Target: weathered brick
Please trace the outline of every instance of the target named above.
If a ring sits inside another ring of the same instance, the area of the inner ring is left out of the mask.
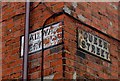
[[[59,65],[57,64],[62,65],[62,59],[57,59],[59,60],[52,61],[50,64],[51,68],[52,67],[58,66]]]
[[[76,77],[79,78],[84,79],[82,78],[89,79],[115,79],[120,78],[119,67],[119,62],[120,58],[119,51],[119,43],[116,39],[120,40],[119,31],[119,19],[118,21],[119,14],[118,10],[119,10],[118,2],[113,3],[111,2],[95,3],[97,2],[86,2],[82,3],[76,2],[78,3],[58,2],[50,2],[52,3],[47,2],[43,3],[34,2],[31,4],[30,19],[30,32],[31,32],[42,27],[45,21],[46,21],[45,25],[46,25],[60,21],[64,21],[64,25],[61,26],[64,30],[64,37],[62,41],[59,42],[65,42],[61,45],[55,46],[53,46],[48,49],[44,50],[44,58],[41,57],[42,55],[41,51],[33,54],[29,55],[29,68],[28,66],[29,73],[28,75],[29,79],[34,79],[41,78],[41,64],[42,58],[44,61],[44,76],[48,76],[49,75],[54,74],[54,78],[52,79],[72,79],[73,77],[74,71],[76,71]],[[2,78],[5,79],[13,79],[13,78],[17,79],[22,77],[22,76],[23,57],[20,57],[20,36],[24,35],[25,23],[25,2],[16,2],[10,3],[6,2],[2,2],[2,18],[0,21],[2,24],[2,35],[0,34],[2,38],[2,73],[3,71]],[[77,31],[79,30],[84,30],[98,36],[103,39],[109,42],[110,44],[110,62],[104,60],[100,58],[94,56],[85,51],[82,54],[83,50],[77,48]],[[55,16],[54,18],[47,19],[55,13],[63,11],[63,6],[65,13],[59,16]],[[85,23],[88,25],[83,25],[80,21],[80,20]],[[110,36],[106,36],[105,34],[109,35]],[[99,33],[102,32],[106,34]],[[68,16],[68,14],[70,15],[72,16]],[[95,30],[97,29],[98,31]],[[57,30],[60,31],[62,30]],[[46,42],[48,41],[43,41]]]
[[[41,70],[41,66],[36,66],[38,67],[31,68],[29,71],[30,74]]]
[[[62,72],[63,68],[60,64],[59,66],[54,67],[53,69],[53,73],[60,72]]]
[[[39,70],[38,72],[35,72],[30,75],[30,79],[35,79],[40,78],[39,74],[40,74]]]
[[[73,79],[73,74],[68,72],[65,72],[65,75],[66,79]]]
[[[51,55],[53,53],[58,53],[56,52],[62,51],[62,46],[56,46],[58,47],[51,48],[50,51]]]
[[[48,76],[48,75],[52,74],[52,69],[50,68],[46,69],[44,71],[44,76]]]
[[[53,79],[55,80],[62,79],[63,75],[62,77],[62,72],[58,73],[55,74]]]
[[[12,70],[14,69],[10,68],[8,69],[7,69],[3,71],[2,72],[2,76],[8,75],[12,74]]]
[[[22,73],[20,72],[16,72],[18,73],[14,73],[10,75],[10,78],[13,79],[13,78],[16,79],[20,79],[18,78],[22,76]]]

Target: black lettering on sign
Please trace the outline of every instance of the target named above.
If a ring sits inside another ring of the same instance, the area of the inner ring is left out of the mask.
[[[81,43],[82,44],[82,48],[86,48],[86,44],[84,40],[82,40]]]
[[[97,55],[100,55],[100,49],[101,48],[97,47]]]
[[[93,43],[92,42],[93,40],[93,36],[91,34],[87,34],[89,35],[89,42]]]
[[[54,32],[54,28],[53,27],[50,31],[50,34],[54,34],[55,30]]]
[[[104,57],[106,57],[104,55],[104,51],[105,50],[101,49],[101,56]]]
[[[103,44],[105,49],[107,50],[107,42],[103,41],[105,42]]]
[[[32,33],[29,37],[30,42],[31,41],[34,40],[33,37]]]
[[[78,35],[79,39],[78,37],[79,44],[78,42],[79,49],[80,48],[88,52],[90,52],[90,54],[93,54],[97,56],[106,60],[110,61],[109,44],[110,45],[108,42],[98,36],[94,35],[82,30],[80,30],[78,31]]]
[[[56,45],[62,42],[62,23],[60,22],[57,23],[53,23],[55,24],[50,25],[47,27],[43,28],[43,30],[42,29],[41,29],[34,31],[33,32],[29,34],[29,54],[32,53],[39,51],[42,49],[42,34],[43,36],[43,41],[44,39],[43,44],[44,42],[43,46],[43,49],[50,48],[48,47]],[[21,41],[21,56],[23,56],[23,53],[24,49],[23,51],[24,43],[24,36],[22,36],[21,39],[22,43]],[[43,31],[43,33],[41,32]],[[59,33],[59,37],[58,35]],[[57,31],[58,30],[60,31]]]
[[[35,41],[37,38],[37,36],[35,32]]]
[[[97,44],[97,38],[98,37],[94,36],[94,44],[98,45]]]
[[[84,32],[84,39],[87,41],[88,36],[86,32]]]
[[[37,39],[40,39],[41,35],[40,32],[37,32]]]
[[[102,47],[102,39],[99,38],[99,46]]]
[[[39,48],[42,48],[42,41],[39,40],[38,43]]]
[[[91,52],[94,53],[95,53],[95,45],[92,45],[92,49]]]
[[[89,49],[90,47],[90,43],[86,43],[87,47],[87,50],[91,50]]]
[[[33,50],[32,46],[33,48],[33,44],[29,44],[29,51],[31,52]]]
[[[109,53],[107,52],[105,52],[106,57],[108,60],[109,56]]]
[[[50,29],[48,28],[44,30],[43,31],[43,35],[46,36],[50,35]]]

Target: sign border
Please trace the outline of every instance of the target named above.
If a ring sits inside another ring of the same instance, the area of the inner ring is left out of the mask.
[[[78,33],[79,34],[78,30],[79,32],[80,28],[77,28],[76,34],[77,32],[76,36],[78,37],[76,37],[77,41],[77,49],[81,50],[82,52],[86,54],[86,53],[94,56],[106,61],[110,63],[111,63],[111,57],[110,59],[110,60],[105,59],[94,54],[90,52],[79,47],[78,38],[79,40],[78,35],[79,37]],[[110,42],[108,42],[108,41],[99,36],[92,33],[91,34],[100,38],[103,40],[104,40],[108,43],[109,43],[109,47],[110,46]],[[86,32],[90,33],[90,32],[83,29],[80,29]],[[111,52],[110,51],[108,48],[109,52]],[[111,54],[109,53],[110,55],[111,56]],[[77,54],[77,56],[78,56],[78,55]]]
[[[43,27],[43,26],[37,29],[30,32],[29,33],[29,34],[37,31],[48,27],[50,26],[61,22],[62,24],[63,25],[64,25],[64,21],[59,21],[57,22],[56,22],[46,25]],[[20,52],[19,57],[22,58],[24,56],[21,56],[21,49],[22,41],[22,37],[25,35],[21,35],[20,38],[20,45],[19,54]],[[45,50],[50,48],[53,47],[63,44],[63,40],[62,42],[55,45],[52,45],[46,48],[42,48]],[[41,51],[43,49],[36,51],[28,54],[28,55],[32,55],[33,54]],[[64,32],[62,27],[62,41],[64,37]],[[23,49],[23,51],[24,51],[24,50]]]

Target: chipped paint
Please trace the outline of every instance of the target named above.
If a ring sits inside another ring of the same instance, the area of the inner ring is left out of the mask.
[[[72,5],[75,9],[77,6],[77,2],[72,2]]]
[[[34,53],[38,51],[42,50],[42,36],[43,34],[43,39],[44,43],[43,47],[44,49],[49,47],[52,46],[59,44],[61,42],[62,38],[61,35],[62,37],[62,25],[61,27],[62,23],[60,21],[59,23],[53,24],[49,26],[47,26],[47,27],[43,29],[43,33],[42,34],[42,29],[37,30],[29,34],[29,54]],[[23,56],[24,44],[24,36],[22,36],[21,39],[21,58]]]
[[[87,20],[86,19],[83,15],[79,14],[81,15],[78,15],[78,18],[83,21]]]
[[[118,7],[117,6],[112,4],[111,2],[110,5],[111,6],[116,10],[118,10]]]
[[[111,23],[113,22],[108,23],[110,24],[110,26],[114,25]]]
[[[75,78],[76,80],[76,70],[73,75],[73,79],[76,81]]]
[[[63,9],[66,13],[71,14],[71,10],[65,5],[63,8]]]
[[[50,81],[52,81],[52,80],[54,76],[54,74],[47,76],[44,77],[44,80],[45,81],[45,79],[50,79]]]
[[[49,81],[53,81],[54,75],[55,74],[50,74],[52,75],[45,76],[43,80],[43,81],[47,81],[45,80],[49,79]],[[41,79],[40,77],[38,80]]]

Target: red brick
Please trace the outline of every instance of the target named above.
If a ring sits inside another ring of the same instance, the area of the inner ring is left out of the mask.
[[[22,73],[20,72],[16,73],[14,73],[9,77],[12,79],[18,79],[21,75],[22,77]]]
[[[66,64],[69,66],[74,66],[75,64],[74,65],[74,60],[66,59]]]
[[[37,72],[35,72],[30,75],[30,79],[35,79],[40,78],[39,73],[40,75],[39,71]]]
[[[88,66],[97,70],[101,70],[102,68],[103,67],[99,65],[89,61],[87,61],[87,66]]]
[[[36,66],[38,67],[35,67],[29,70],[29,72],[30,74],[41,70],[41,66]]]
[[[2,80],[6,80],[6,79],[10,78],[10,75],[5,76],[1,75],[3,76],[2,79]]]
[[[73,79],[73,74],[68,72],[65,72],[65,75],[66,79]]]
[[[52,61],[50,64],[51,68],[52,67],[58,66],[59,65],[57,64],[62,65],[62,59],[57,59],[59,60]]]
[[[49,56],[44,57],[44,62],[48,62],[54,60],[53,57],[53,55],[49,55]]]
[[[19,66],[15,66],[13,69],[13,72],[16,73],[22,71],[22,65],[17,65]]]
[[[53,55],[53,60],[56,59],[62,59],[62,53],[61,52]]]
[[[102,78],[106,79],[119,78],[119,59],[119,51],[118,47],[119,45],[117,40],[116,40],[112,38],[120,39],[118,35],[119,35],[118,18],[119,15],[118,10],[115,9],[115,6],[118,6],[118,3],[113,3],[109,2],[105,3],[98,3],[94,2],[90,3],[78,3],[77,1],[77,7],[75,10],[72,4],[72,3],[57,2],[45,3],[32,2],[34,3],[31,5],[31,9],[30,14],[30,32],[31,32],[42,27],[46,20],[45,26],[46,25],[60,21],[64,21],[64,25],[61,26],[64,30],[64,44],[59,46],[53,47],[44,51],[44,58],[41,57],[41,51],[33,54],[29,55],[29,78],[31,79],[35,79],[40,78],[41,74],[41,62],[43,58],[44,60],[44,75],[47,76],[53,74],[55,75],[53,79],[60,79],[65,78],[72,79],[74,71],[75,69],[78,77],[88,78],[91,79]],[[22,77],[22,73],[23,57],[20,58],[20,35],[24,35],[25,23],[25,2],[19,3],[21,2],[16,2],[10,3],[6,2],[2,2],[2,20],[0,20],[2,24],[2,64],[3,62],[2,69],[3,73],[2,78],[5,79],[13,79],[13,78],[17,79]],[[111,63],[108,62],[100,58],[94,56],[84,51],[85,53],[85,58],[79,57],[81,56],[76,55],[78,49],[77,48],[77,31],[78,29],[87,31],[98,36],[102,38],[110,43],[110,53]],[[71,17],[66,14],[61,15],[54,18],[50,18],[50,19],[46,21],[50,16],[54,14],[54,13],[61,12],[63,7],[66,5],[70,8],[72,12]],[[82,24],[79,20],[78,15],[82,15],[86,18],[85,19],[84,23],[88,24],[86,25]],[[104,33],[112,37],[109,37],[95,30],[96,29],[97,29]],[[91,29],[88,25],[93,26]],[[112,25],[110,25],[110,22],[112,22]],[[63,47],[64,45],[64,49],[63,51]],[[62,30],[57,30],[60,31]]]
[[[62,71],[61,73],[57,73],[55,74],[53,79],[56,80],[63,78],[62,77]]]
[[[44,76],[47,76],[52,74],[52,69],[50,68],[46,69],[44,71]]]
[[[5,70],[3,68],[2,75],[3,76],[7,75],[12,74],[12,70],[14,69],[11,68],[9,68]]]
[[[39,59],[37,58],[41,59],[40,56],[41,58],[42,53],[40,52],[37,53],[33,55],[29,56],[29,60],[30,60]]]
[[[51,63],[48,62],[44,63],[44,67],[43,65],[44,69],[46,69],[50,68],[50,64]]]
[[[62,72],[63,68],[63,66],[61,65],[54,67],[53,70],[54,73],[58,72]]]
[[[11,66],[20,65],[21,64],[22,65],[23,64],[23,60],[21,59],[16,59],[18,60],[14,60],[14,62],[9,65]]]
[[[99,72],[98,74],[100,78],[109,79],[110,78],[107,74]]]
[[[65,71],[70,72],[68,73],[73,73],[74,71],[74,67],[71,67],[66,65],[65,67]]]

